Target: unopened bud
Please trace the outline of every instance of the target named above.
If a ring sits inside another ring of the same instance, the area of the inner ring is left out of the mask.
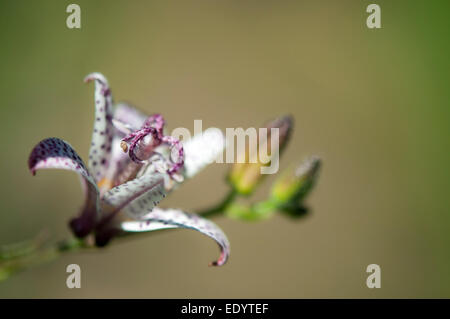
[[[245,154],[238,154],[238,157],[245,159],[244,163],[237,163],[233,164],[229,176],[229,180],[231,184],[238,193],[245,195],[251,194],[265,174],[273,174],[277,171],[263,173],[272,166],[272,162],[276,163],[276,170],[278,170],[278,163],[281,152],[287,144],[293,127],[293,118],[290,116],[283,116],[269,122],[264,126],[266,134],[258,137],[258,141],[256,149],[246,149]],[[262,152],[261,148],[266,151],[268,157],[265,161],[261,157]],[[272,134],[272,129],[278,129],[278,134]]]
[[[280,207],[289,206],[294,203],[298,206],[301,202],[312,189],[317,179],[321,164],[320,158],[314,156],[308,159],[297,168],[288,170],[281,175],[275,182],[272,188],[271,197],[274,202]]]

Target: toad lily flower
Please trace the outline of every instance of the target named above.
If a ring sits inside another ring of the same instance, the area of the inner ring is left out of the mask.
[[[220,257],[210,265],[221,266],[227,261],[230,249],[227,238],[220,228],[212,222],[194,214],[190,214],[177,209],[161,209],[156,207],[162,199],[185,179],[192,177],[222,152],[224,145],[224,136],[217,131],[206,131],[183,143],[163,133],[165,122],[162,116],[158,114],[148,117],[132,107],[125,104],[113,104],[112,96],[107,80],[102,74],[92,73],[86,77],[85,82],[95,81],[95,119],[88,164],[87,166],[68,142],[57,138],[48,138],[41,141],[33,148],[28,161],[29,168],[34,175],[37,170],[53,168],[71,170],[79,174],[85,193],[85,201],[80,215],[70,221],[70,227],[77,238],[83,238],[91,234],[95,236],[96,246],[104,246],[114,237],[132,233],[177,228],[193,229],[215,240],[221,249]]]

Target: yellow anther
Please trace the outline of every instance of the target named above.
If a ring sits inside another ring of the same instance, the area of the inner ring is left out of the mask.
[[[125,141],[121,141],[120,146],[125,154],[128,150],[128,145]]]
[[[104,178],[97,183],[97,184],[99,188],[105,191],[106,191],[112,188],[113,187],[113,183],[110,179]]]

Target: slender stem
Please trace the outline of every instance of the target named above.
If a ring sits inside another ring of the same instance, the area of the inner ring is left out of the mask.
[[[58,242],[55,246],[58,253],[63,253],[76,251],[82,248],[86,248],[90,247],[85,242],[85,241],[74,238],[69,239]]]
[[[87,240],[82,240],[75,238],[70,238],[53,244],[37,243],[41,240],[36,239],[27,243],[23,243],[11,245],[10,249],[6,252],[0,250],[0,282],[7,279],[13,275],[35,266],[52,261],[64,254],[81,251],[85,251],[89,249],[96,249],[95,245],[89,244]],[[234,191],[230,191],[220,203],[209,209],[197,213],[203,217],[211,217],[222,213],[232,204],[238,194]],[[126,236],[121,238],[127,238]]]
[[[207,209],[203,211],[198,212],[198,216],[199,215],[203,217],[210,217],[219,214],[223,213],[235,199],[237,195],[237,193],[233,190],[231,190],[223,200],[217,205],[209,209]]]
[[[11,276],[35,266],[55,260],[63,254],[93,247],[84,241],[74,238],[61,241],[56,243],[42,242],[42,239],[38,236],[37,238],[27,243],[22,243],[19,245],[20,251],[14,248],[14,244],[12,250],[6,248],[7,251],[0,251],[0,281],[6,280]]]

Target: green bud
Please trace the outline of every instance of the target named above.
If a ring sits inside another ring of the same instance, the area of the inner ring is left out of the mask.
[[[267,138],[261,139],[259,135],[256,149],[247,149],[244,156],[246,162],[242,163],[235,163],[232,167],[228,179],[230,183],[237,192],[242,195],[250,195],[265,175],[261,173],[261,169],[265,166],[270,166],[272,160],[266,163],[262,162],[258,154],[259,148],[265,146],[270,157],[273,153],[271,149],[272,139],[271,128],[279,128],[279,139],[273,143],[278,147],[278,152],[275,153],[279,156],[287,144],[293,127],[293,118],[290,116],[283,116],[267,123],[264,127],[267,128]],[[250,162],[250,158],[256,158],[256,162],[252,163]]]
[[[282,174],[275,182],[272,188],[271,195],[271,200],[280,208],[295,207],[299,207],[301,203],[314,186],[316,179],[317,181],[318,174],[321,164],[321,160],[315,156],[308,159],[295,169],[289,169]]]

